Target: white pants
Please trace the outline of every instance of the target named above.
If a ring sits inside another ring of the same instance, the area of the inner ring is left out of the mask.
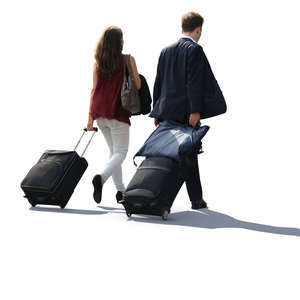
[[[103,134],[109,148],[110,152],[110,159],[100,173],[100,174],[105,182],[111,175],[116,188],[119,191],[124,191],[125,187],[123,182],[121,165],[125,158],[128,150],[129,142],[129,124],[119,121],[115,119],[110,120],[105,118],[100,117],[96,121],[99,128]]]

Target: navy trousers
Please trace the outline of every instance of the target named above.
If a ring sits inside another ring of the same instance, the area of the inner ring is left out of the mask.
[[[198,162],[198,156],[197,152],[194,152],[184,157],[183,162],[182,160],[183,175],[187,190],[190,200],[192,203],[201,201],[203,199],[203,195],[201,182],[200,178]]]

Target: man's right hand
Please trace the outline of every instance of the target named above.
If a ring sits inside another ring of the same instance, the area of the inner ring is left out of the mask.
[[[194,128],[200,121],[200,113],[196,112],[191,114],[190,113],[189,121],[189,125],[193,126]]]

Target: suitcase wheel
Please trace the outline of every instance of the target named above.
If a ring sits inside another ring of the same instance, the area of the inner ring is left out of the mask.
[[[66,204],[62,205],[60,205],[60,208],[63,209],[65,208]]]
[[[166,221],[168,218],[169,212],[166,210],[164,210],[162,216],[162,220]]]

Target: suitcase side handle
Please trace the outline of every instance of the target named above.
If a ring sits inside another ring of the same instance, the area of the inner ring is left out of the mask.
[[[93,133],[87,144],[80,157],[82,157],[86,151],[91,141],[95,134],[98,130],[98,128],[97,127],[93,127]],[[73,151],[76,151],[77,148],[86,132],[88,132],[87,128],[85,128],[84,127],[83,132]]]

